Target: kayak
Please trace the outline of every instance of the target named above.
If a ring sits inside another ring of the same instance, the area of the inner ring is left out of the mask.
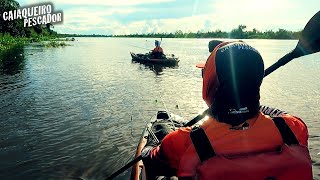
[[[154,117],[147,123],[143,131],[138,144],[136,152],[136,157],[140,156],[142,150],[146,144],[149,138],[153,138],[155,142],[158,139],[153,136],[155,136],[154,132],[156,128],[155,128],[157,124],[166,123],[168,124],[175,129],[183,126],[186,121],[182,119],[182,117],[173,114],[166,111],[158,111]],[[139,162],[134,165],[133,165],[131,173],[131,180],[145,180],[148,178],[147,177],[144,165],[141,159]]]
[[[158,64],[172,66],[177,65],[179,61],[178,57],[174,57],[176,56],[172,54],[170,55],[165,55],[160,59],[153,58],[150,54],[151,53],[141,54],[136,54],[132,52],[130,52],[133,61],[134,61],[142,63],[153,64]]]

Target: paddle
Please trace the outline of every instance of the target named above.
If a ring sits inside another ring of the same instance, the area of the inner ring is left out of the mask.
[[[107,180],[111,180],[123,172],[127,169],[134,165],[134,164],[140,162],[138,161],[142,160],[142,156],[140,155],[133,160],[128,163],[120,169],[111,175],[107,178],[105,179]],[[207,113],[208,109],[206,110],[201,114],[197,116],[191,120],[187,123],[183,125],[183,127],[187,127],[192,125],[194,124],[205,117]]]
[[[137,163],[141,160],[142,160],[142,156],[140,155],[133,160],[128,163],[123,167],[105,179],[107,180],[111,180],[126,170],[132,166]]]
[[[275,70],[296,58],[299,57],[315,53],[320,51],[320,11],[319,11],[312,17],[306,25],[302,32],[298,42],[297,45],[294,50],[284,56],[280,59],[274,64],[265,70],[265,77]],[[140,155],[123,167],[117,171],[107,178],[105,179],[109,180],[113,179],[115,177],[120,174],[133,165],[141,160],[142,160],[142,156]],[[185,124],[184,127],[189,126],[191,126],[196,123],[204,117],[207,113],[209,109],[207,109],[201,114],[197,116],[190,121]],[[213,48],[209,45],[209,50]]]
[[[150,49],[145,48],[133,45],[128,44],[124,44],[126,45],[138,48],[146,50],[149,50],[150,52]]]
[[[269,75],[273,71],[289,62],[295,58],[315,53],[320,51],[320,11],[319,11],[312,17],[306,25],[301,34],[301,36],[294,50],[284,56],[274,64],[265,70],[265,76]]]
[[[301,35],[297,44],[294,50],[290,52],[281,58],[275,63],[265,70],[265,77],[280,67],[286,64],[292,60],[299,57],[315,53],[320,51],[320,11],[319,11],[310,19],[302,31]],[[207,109],[201,114],[197,116],[187,123],[185,123],[189,126],[190,126],[196,123],[200,120],[205,116],[209,109]],[[215,46],[221,42],[221,41],[216,40],[218,41],[211,41],[209,44],[209,50],[211,53]]]

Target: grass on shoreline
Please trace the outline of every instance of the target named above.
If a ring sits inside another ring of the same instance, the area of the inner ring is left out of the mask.
[[[29,41],[28,38],[15,38],[11,36],[7,35],[1,36],[0,34],[0,51],[7,50],[13,47],[14,46],[19,45],[23,45],[27,43]]]
[[[58,39],[54,37],[46,37],[46,36],[34,38],[17,37],[13,37],[7,34],[3,35],[0,34],[0,51],[8,50],[9,49],[15,46],[24,45],[28,43],[41,42],[41,44],[45,47],[62,47],[70,45],[63,42],[68,40],[66,39],[67,40],[59,39]],[[49,43],[44,43],[45,41],[49,41]],[[58,42],[59,41],[61,42]]]
[[[68,44],[63,41],[61,42],[62,41],[58,42],[60,41],[56,41],[52,40],[54,41],[49,41],[48,43],[44,43],[44,41],[42,44],[43,46],[49,48],[54,47],[52,48],[61,47],[70,46],[70,44]]]

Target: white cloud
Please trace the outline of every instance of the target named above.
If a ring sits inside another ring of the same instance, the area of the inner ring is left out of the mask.
[[[64,14],[64,24],[56,26],[55,30],[61,33],[86,33],[90,32],[104,34],[124,34],[162,32],[173,33],[178,30],[182,30],[183,32],[212,31],[219,29],[223,31],[229,31],[241,24],[247,25],[247,31],[255,28],[262,31],[269,30],[276,30],[280,28],[291,30],[301,30],[312,15],[318,11],[317,5],[319,0],[310,0],[307,4],[298,0],[271,0],[267,1],[263,0],[227,0],[213,1],[205,5],[211,10],[209,13],[195,16],[193,12],[187,17],[182,17],[174,12],[175,18],[171,18],[165,15],[165,18],[147,19],[148,15],[148,11],[152,11],[154,9],[144,9],[144,6],[132,6],[139,4],[147,4],[174,1],[172,0],[160,0],[156,1],[144,0],[134,0],[130,1],[120,0],[105,0],[107,1],[99,0],[53,0],[56,9],[62,9]],[[201,11],[204,6],[200,0],[195,3],[189,5],[193,7],[193,11]],[[147,14],[145,17],[136,18],[134,14],[138,12]],[[112,6],[112,8],[104,9],[100,6]],[[65,5],[76,5],[74,6],[68,6],[68,9],[64,10]],[[34,0],[28,0],[28,2],[37,2]],[[127,17],[133,20],[124,19]]]
[[[318,11],[318,7],[312,7],[312,4],[315,5],[317,4],[317,0],[311,1],[307,4],[305,4],[301,1],[289,0],[267,0],[269,1],[261,0],[225,0],[223,1],[216,1],[213,5],[216,23],[223,29],[229,30],[241,24],[247,25],[247,28],[250,30],[254,28],[264,31],[265,30],[276,30],[280,28],[291,30],[301,30],[310,18]]]
[[[164,32],[169,33],[174,33],[178,30],[182,30],[184,32],[198,32],[196,31],[201,30],[205,31],[209,29],[207,25],[206,21],[208,21],[210,17],[206,16],[191,16],[193,17],[189,17],[177,19],[171,19],[151,20],[147,21],[147,20],[140,21],[136,21],[125,25],[118,23],[113,34],[130,34],[139,33],[137,34],[146,33],[160,33]],[[212,25],[211,30],[213,30],[213,26]]]
[[[129,6],[143,4],[153,4],[158,3],[171,2],[175,0],[159,0],[155,1],[147,0],[88,0],[55,0],[51,2],[55,3],[53,4],[66,5],[86,5],[105,6]],[[28,2],[29,4],[34,3],[39,3],[39,0],[28,0]],[[44,2],[46,1],[42,1],[40,2]]]

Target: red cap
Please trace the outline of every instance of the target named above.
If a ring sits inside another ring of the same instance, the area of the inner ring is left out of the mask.
[[[202,70],[205,66],[205,63],[200,63],[196,64],[197,69],[198,68],[202,68]]]

